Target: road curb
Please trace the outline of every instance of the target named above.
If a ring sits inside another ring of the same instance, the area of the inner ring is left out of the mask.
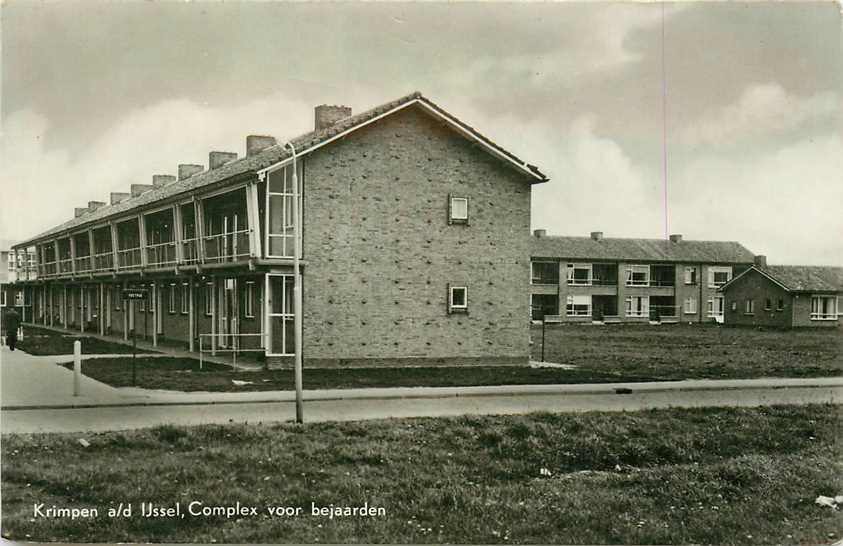
[[[694,385],[622,384],[598,384],[582,386],[584,384],[568,385],[551,385],[503,386],[497,389],[466,391],[466,388],[454,387],[439,388],[435,391],[421,392],[404,392],[362,393],[353,389],[345,390],[338,389],[336,393],[316,393],[309,395],[306,390],[303,399],[307,402],[350,400],[438,399],[528,395],[532,396],[587,395],[626,395],[661,392],[727,391],[738,390],[777,390],[795,388],[843,388],[843,378],[829,378],[836,380],[824,383],[780,384],[751,383],[736,385]],[[173,400],[64,404],[47,404],[0,406],[0,411],[9,411],[141,407],[230,405],[245,404],[295,403],[294,391],[274,391],[276,394],[261,398],[249,399]],[[467,387],[467,389],[479,389],[479,387]],[[452,391],[445,391],[440,389],[455,389]],[[278,392],[284,393],[281,397]]]

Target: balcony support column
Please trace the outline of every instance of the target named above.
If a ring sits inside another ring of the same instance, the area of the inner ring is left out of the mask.
[[[194,341],[196,329],[196,324],[194,306],[194,287],[193,278],[192,276],[188,279],[189,317],[189,351],[194,352]]]
[[[109,226],[112,244],[112,252],[113,268],[115,271],[119,271],[118,246],[118,239],[116,226],[113,221],[109,222]]]
[[[105,321],[104,312],[105,294],[104,287],[103,283],[99,283],[99,303],[98,308],[99,330],[100,335],[105,335]]]
[[[67,329],[68,327],[67,299],[67,284],[62,285],[63,290],[62,295],[62,309],[61,316],[64,328]]]
[[[80,332],[85,333],[86,312],[85,289],[84,284],[80,284],[80,299],[78,309],[79,307],[79,314]]]
[[[76,249],[75,238],[73,235],[69,235],[69,240],[71,260],[71,272],[74,276],[76,273]]]
[[[152,283],[151,298],[150,304],[152,305],[153,323],[153,333],[152,331],[153,346],[157,348],[158,342],[157,334],[158,332],[158,324],[160,311],[159,306],[160,302],[158,296],[159,291],[157,282],[153,281]]]
[[[262,256],[260,223],[259,219],[258,196],[258,183],[254,181],[246,186],[247,216],[249,229],[250,255],[253,258],[259,258]]]
[[[205,263],[204,218],[204,207],[201,199],[196,199],[194,195],[193,199],[195,210],[196,233],[197,241],[197,246],[196,250],[199,263],[203,264]]]
[[[140,241],[141,265],[144,268],[146,268],[148,264],[147,248],[145,216],[143,214],[139,214],[138,217],[139,241]]]
[[[54,274],[58,275],[60,272],[60,260],[59,256],[60,256],[58,239],[54,239],[54,264],[55,270]]]
[[[88,228],[89,252],[90,263],[89,267],[91,272],[95,271],[96,267],[95,258],[96,251],[94,241],[93,230]]]
[[[175,251],[176,267],[183,262],[184,258],[183,254],[182,239],[183,229],[182,225],[181,204],[175,204],[172,209],[173,221],[173,240],[175,243]]]

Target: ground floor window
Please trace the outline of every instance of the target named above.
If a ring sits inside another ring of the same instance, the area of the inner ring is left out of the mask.
[[[767,311],[773,310],[772,309],[772,299],[770,298],[765,298],[765,305],[764,309]]]
[[[710,298],[707,303],[707,311],[708,317],[722,317],[724,314],[724,298],[721,296],[717,296],[719,297]]]
[[[837,320],[837,296],[812,296],[811,303],[811,320]]]
[[[254,281],[247,281],[245,287],[245,293],[244,312],[246,318],[254,318]]]
[[[168,314],[176,314],[176,285],[173,283],[171,283],[168,288]]]
[[[209,282],[210,283],[206,283],[204,293],[204,314],[207,316],[212,316],[213,312],[212,306],[213,300],[213,283]]]
[[[568,295],[566,303],[566,314],[569,316],[591,316],[591,295]]]
[[[180,312],[185,315],[189,313],[189,283],[182,283],[180,293]]]
[[[267,354],[273,356],[287,356],[294,355],[295,348],[294,315],[294,275],[286,275],[268,274],[266,278],[267,312],[269,326],[267,333],[269,337]]]
[[[649,317],[649,296],[632,296],[625,299],[625,310],[626,316],[633,317]]]
[[[744,313],[749,315],[754,314],[754,300],[752,299],[749,299],[745,300],[745,311]]]
[[[0,307],[5,307],[6,305],[6,292],[5,288],[0,288]]]
[[[559,297],[555,294],[531,294],[531,318],[534,320],[542,320],[545,315],[559,315]]]
[[[781,298],[780,297],[777,301],[777,311],[782,311],[784,308],[784,300]]]
[[[684,312],[687,314],[695,314],[697,311],[697,302],[696,298],[692,297],[687,297],[684,301]]]

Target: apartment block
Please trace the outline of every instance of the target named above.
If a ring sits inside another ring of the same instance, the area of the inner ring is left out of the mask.
[[[724,296],[718,289],[753,264],[753,254],[737,242],[683,240],[682,235],[671,235],[668,240],[654,239],[606,238],[602,232],[592,232],[589,237],[548,236],[545,230],[535,230],[531,243],[531,318],[536,321],[548,317],[564,322],[611,323],[632,322],[722,322],[725,310]]]
[[[346,106],[321,105],[314,109],[314,130],[284,144],[265,134],[246,137],[246,158],[230,152],[210,151],[207,168],[190,162],[178,166],[177,175],[153,175],[150,184],[132,184],[128,190],[75,209],[73,219],[13,247],[17,253],[32,252],[36,262],[19,268],[25,278],[18,283],[32,299],[32,322],[127,338],[132,330],[159,346],[258,356],[273,366],[290,365],[294,352],[294,263],[301,263],[303,357],[306,366],[473,364],[525,364],[529,353],[529,330],[523,316],[527,313],[530,258],[530,197],[532,184],[546,182],[546,176],[417,92],[356,115]],[[147,288],[149,301],[125,302],[122,295],[126,288]]]

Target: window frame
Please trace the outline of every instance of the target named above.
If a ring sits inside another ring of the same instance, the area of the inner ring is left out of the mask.
[[[746,299],[745,298],[744,313],[746,315],[754,315],[755,301],[754,299],[750,298]]]
[[[765,301],[765,305],[764,310],[767,311],[771,311],[772,309],[772,298],[766,296]]]
[[[784,298],[778,298],[777,300],[776,311],[778,312],[783,311],[785,307],[784,302]]]
[[[566,266],[566,283],[570,286],[592,286],[594,278],[593,275],[593,263],[577,262],[569,262]],[[587,277],[585,282],[577,281],[576,276],[576,272],[578,271],[587,270]]]
[[[697,299],[693,296],[687,296],[683,302],[683,314],[697,314]]]
[[[624,312],[626,317],[642,318],[649,317],[650,308],[649,301],[649,295],[630,295],[625,298],[624,307]],[[639,311],[633,312],[635,307],[633,304],[637,299],[640,304],[639,306]]]
[[[811,303],[810,320],[815,321],[831,321],[838,320],[839,312],[839,297],[834,295],[822,294],[811,294]],[[819,310],[819,305],[815,306],[815,303],[820,301],[832,301],[831,311],[823,312]]]
[[[466,285],[449,285],[448,290],[448,307],[449,313],[468,313],[468,290]],[[463,290],[463,305],[454,305],[454,292],[457,290]]]
[[[470,212],[470,200],[468,196],[454,195],[449,194],[448,199],[448,220],[449,224],[469,224]],[[459,217],[455,216],[454,205],[456,201],[465,202],[465,217]]]
[[[559,276],[559,262],[543,260],[537,260],[535,261],[531,261],[531,274],[530,283],[531,285],[546,286],[558,286],[560,281]],[[556,282],[536,282],[536,280],[549,280],[544,276],[537,276],[535,265],[546,266],[550,266],[556,270]]]
[[[252,319],[255,318],[254,311],[254,293],[255,281],[245,281],[244,308],[244,317]]]
[[[725,300],[723,296],[713,296],[707,300],[707,312],[706,314],[708,318],[724,317],[725,313]],[[716,309],[714,303],[719,300],[721,302],[720,307],[719,305],[720,311],[718,314]]]
[[[189,315],[189,309],[190,287],[188,283],[181,282],[180,287],[180,313],[183,315]]]
[[[167,288],[168,292],[167,296],[168,298],[168,314],[177,314],[176,307],[176,283],[170,283]]]
[[[213,317],[213,302],[214,282],[206,282],[204,286],[203,303],[204,307],[203,310],[204,316],[209,317]]]
[[[698,281],[697,276],[697,266],[685,266],[684,271],[684,285],[696,285]]]
[[[649,264],[625,264],[624,279],[625,286],[632,287],[646,287],[650,286],[651,275],[650,266]],[[634,277],[636,272],[640,272],[645,270],[645,280],[642,282],[635,282]]]
[[[708,288],[718,288],[724,285],[730,281],[733,277],[733,268],[730,266],[710,266],[708,269]],[[725,281],[718,283],[716,280],[716,273],[727,273],[727,278]]]
[[[591,317],[593,313],[593,301],[590,294],[569,294],[566,298],[566,316],[579,317]],[[582,303],[582,301],[587,301],[587,303]],[[581,302],[577,302],[578,298]],[[585,309],[577,309],[583,307]]]

